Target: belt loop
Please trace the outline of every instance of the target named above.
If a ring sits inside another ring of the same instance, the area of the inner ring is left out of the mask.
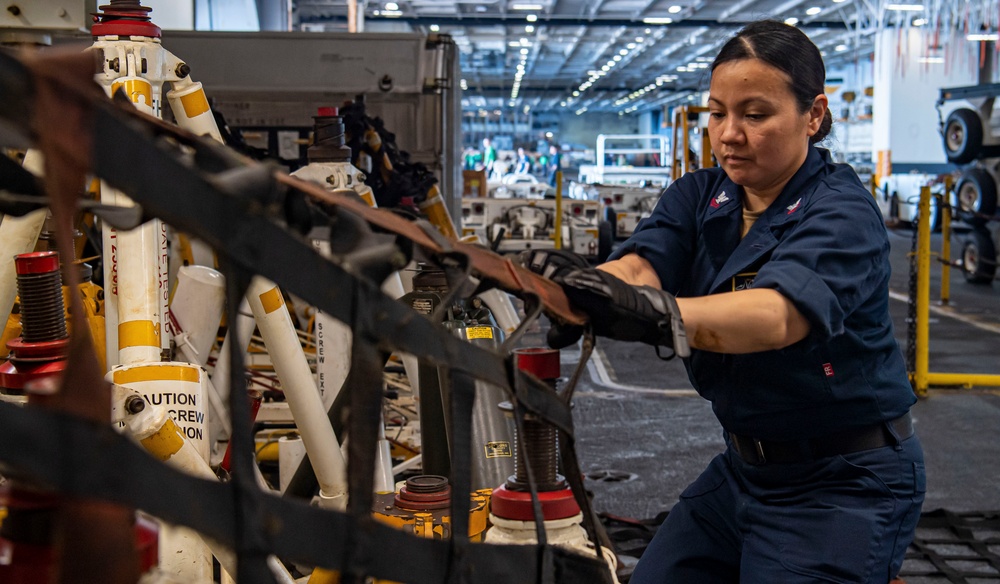
[[[893,424],[894,420],[885,421],[882,425],[886,432],[890,435],[892,439],[892,443],[894,450],[901,451],[903,448],[901,444],[902,441]]]

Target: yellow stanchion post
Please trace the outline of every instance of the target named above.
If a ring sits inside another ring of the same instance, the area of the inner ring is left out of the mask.
[[[556,177],[555,221],[554,232],[554,247],[558,250],[562,249],[562,193],[563,175],[561,170],[556,170]]]
[[[914,388],[917,395],[922,397],[926,396],[928,387],[929,330],[930,242],[930,189],[927,185],[921,188],[918,207],[917,273],[916,300],[916,351],[914,381]]]
[[[930,267],[931,261],[930,238],[930,186],[925,186],[921,189],[918,209],[916,311],[915,319],[916,341],[915,370],[912,374],[912,380],[915,392],[919,397],[926,397],[928,388],[931,383],[937,386],[954,386],[968,388],[979,386],[1000,387],[1000,374],[953,373],[929,372],[929,355]],[[950,221],[950,213],[945,205],[941,207],[947,213],[943,218],[947,226]],[[949,257],[950,249],[946,245],[942,252],[944,259]],[[946,282],[949,274],[946,270],[944,274]],[[946,237],[951,235],[945,230]]]

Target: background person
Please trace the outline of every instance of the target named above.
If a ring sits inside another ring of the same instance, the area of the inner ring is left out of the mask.
[[[517,152],[518,158],[516,167],[514,172],[518,174],[530,174],[532,163],[530,158],[523,147],[518,147]]]
[[[548,183],[552,186],[556,186],[557,173],[561,168],[561,154],[558,147],[555,145],[550,145],[549,149],[548,168]]]
[[[663,345],[680,344],[676,316],[682,316],[692,354],[685,362],[692,385],[711,402],[728,446],[680,497],[635,568],[630,584],[855,582],[885,584],[897,575],[915,530],[925,492],[923,454],[908,413],[915,400],[888,313],[889,245],[883,221],[872,197],[849,166],[832,162],[829,152],[813,145],[828,134],[832,121],[824,91],[825,69],[819,51],[803,32],[776,20],[750,23],[724,46],[711,67],[708,132],[719,167],[688,173],[670,185],[649,217],[600,268],[576,268],[533,257],[528,266],[560,282],[572,302],[588,313],[596,334]],[[555,326],[549,339],[555,345],[570,343],[579,332]]]
[[[492,174],[498,158],[497,151],[492,145],[490,138],[483,138],[482,142],[483,148],[483,156],[482,160],[484,169],[486,172],[488,177]]]

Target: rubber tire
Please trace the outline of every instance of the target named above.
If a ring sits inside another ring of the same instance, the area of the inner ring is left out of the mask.
[[[601,221],[598,225],[598,251],[597,258],[599,263],[604,263],[608,258],[612,251],[612,247],[614,240],[614,227],[609,221]]]
[[[957,164],[965,164],[974,160],[980,155],[984,137],[982,121],[977,111],[967,108],[961,108],[950,113],[945,122],[943,129],[943,145],[948,161]],[[950,142],[957,142],[952,149],[948,146]]]
[[[991,174],[984,169],[976,167],[964,171],[954,190],[952,204],[955,209],[958,218],[972,225],[984,224],[987,218],[995,215],[997,208],[997,186]],[[976,200],[966,209],[962,204],[962,199],[960,195],[966,187],[976,190]]]
[[[962,249],[962,271],[967,282],[974,284],[984,284],[993,282],[996,271],[996,258],[995,247],[989,232],[983,228],[975,228],[969,232],[963,242]]]

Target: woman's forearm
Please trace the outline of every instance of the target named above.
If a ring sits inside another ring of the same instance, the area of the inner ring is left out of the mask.
[[[651,264],[639,255],[632,253],[615,260],[600,265],[596,268],[605,271],[615,276],[629,284],[641,286],[643,285],[658,288],[662,288],[659,278]]]
[[[685,325],[688,341],[693,348],[723,353],[747,353],[784,348],[806,337],[810,329],[809,322],[787,298],[774,289],[752,289],[692,298],[676,298]]]

